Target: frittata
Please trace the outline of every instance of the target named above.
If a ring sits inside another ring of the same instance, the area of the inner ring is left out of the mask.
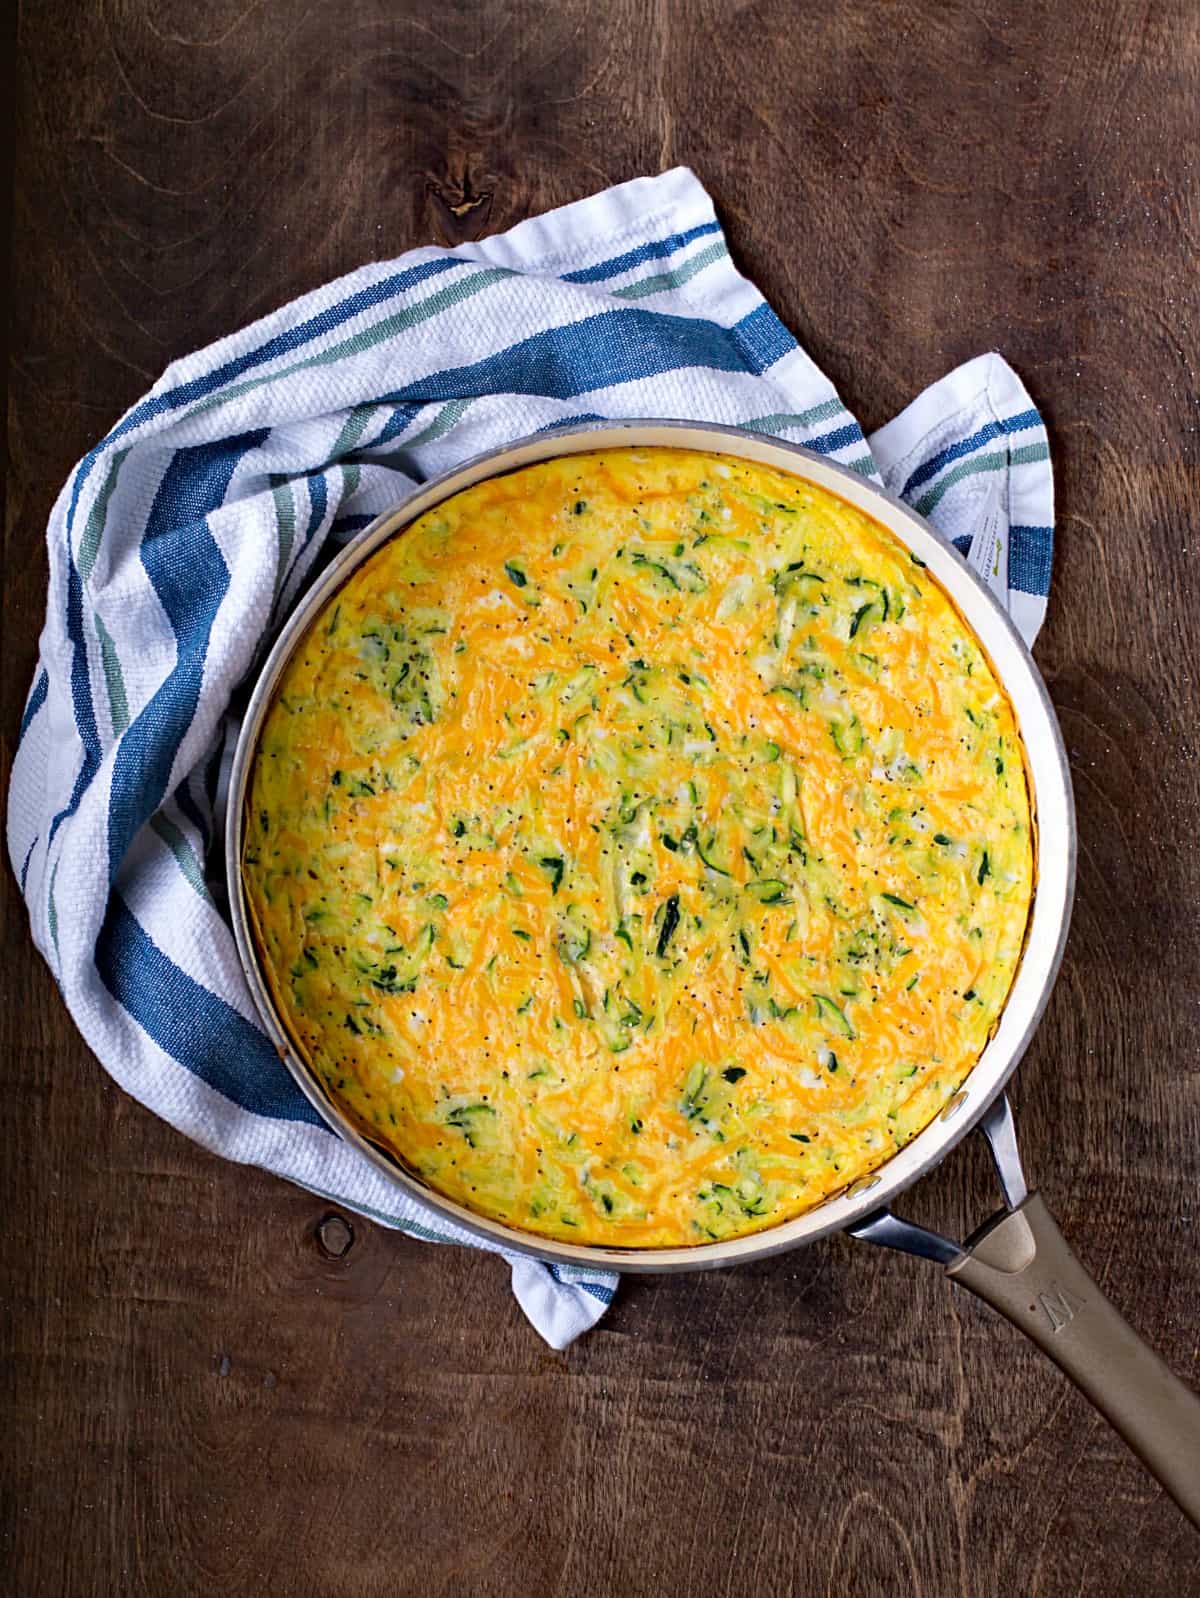
[[[805,480],[731,458],[665,448],[566,456],[481,483],[426,513],[354,571],[309,630],[284,673],[259,740],[247,802],[244,878],[261,957],[281,1017],[302,1056],[353,1121],[428,1185],[472,1210],[542,1237],[637,1248],[730,1239],[789,1219],[870,1172],[928,1123],[956,1092],[994,1030],[1019,962],[1033,888],[1032,822],[1023,753],[1011,708],[979,643],[922,563],[877,522]]]

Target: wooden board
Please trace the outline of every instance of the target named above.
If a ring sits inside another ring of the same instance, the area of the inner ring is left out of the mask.
[[[1037,650],[1069,743],[1080,817],[1079,899],[1062,979],[1014,1090],[1026,1161],[1085,1261],[1184,1377],[1198,1384],[1200,1125],[1200,774],[1196,725],[1200,637],[1196,118],[1200,17],[1187,0],[989,7],[929,0],[814,5],[718,0],[460,0],[454,4],[42,0],[23,9],[15,68],[10,453],[3,559],[3,730],[10,759],[44,604],[43,526],[69,467],[171,360],[368,258],[494,230],[612,182],[686,160],[714,192],[735,254],[870,428],[957,361],[994,346],[1018,367],[1050,422],[1060,534],[1049,621]],[[997,1319],[922,1264],[841,1241],[735,1273],[628,1282],[601,1327],[562,1356],[544,1349],[517,1311],[498,1260],[406,1241],[359,1221],[340,1259],[318,1244],[325,1205],[263,1174],[210,1158],[122,1095],[87,1054],[32,946],[12,876],[6,873],[3,1045],[4,1555],[14,1594],[54,1594],[786,1595],[1188,1594],[1200,1591],[1200,1540],[1067,1383]],[[911,1195],[910,1212],[962,1236],[996,1205],[984,1155],[968,1147]]]

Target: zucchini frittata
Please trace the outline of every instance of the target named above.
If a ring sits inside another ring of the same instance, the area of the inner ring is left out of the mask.
[[[634,1247],[692,1244],[752,1232],[792,1217],[871,1171],[927,1124],[956,1092],[995,1027],[1019,962],[1032,892],[1031,816],[1023,756],[1011,709],[979,644],[926,568],[881,526],[814,484],[731,458],[658,448],[568,456],[484,482],[428,512],[355,571],[310,629],[285,672],[261,734],[248,800],[244,874],[261,955],[279,1011],[300,1052],[350,1118],[431,1187],[475,1211],[548,1238]]]

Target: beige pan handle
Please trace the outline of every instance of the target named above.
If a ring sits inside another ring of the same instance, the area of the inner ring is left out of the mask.
[[[1027,1190],[1010,1109],[1003,1094],[988,1109],[978,1126],[990,1145],[1007,1206],[963,1246],[880,1208],[846,1229],[857,1238],[940,1262],[949,1276],[997,1309],[1047,1353],[1105,1416],[1194,1523],[1200,1528],[1200,1399],[1176,1377],[1120,1315],[1070,1249],[1040,1196]]]
[[[1104,1415],[1194,1523],[1200,1527],[1200,1399],[1176,1377],[1115,1309],[1071,1250],[1038,1192],[1031,1193],[1016,1209],[999,1214],[968,1241],[960,1258],[946,1267],[946,1274],[994,1307],[1048,1354]]]

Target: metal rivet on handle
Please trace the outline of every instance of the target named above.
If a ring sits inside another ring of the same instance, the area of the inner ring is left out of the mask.
[[[869,1191],[880,1183],[881,1177],[877,1175],[867,1175],[855,1181],[845,1191],[845,1197],[852,1198],[859,1196]]]
[[[941,1113],[939,1119],[944,1122],[952,1119],[966,1101],[968,1096],[965,1090],[957,1093],[947,1102]]]

